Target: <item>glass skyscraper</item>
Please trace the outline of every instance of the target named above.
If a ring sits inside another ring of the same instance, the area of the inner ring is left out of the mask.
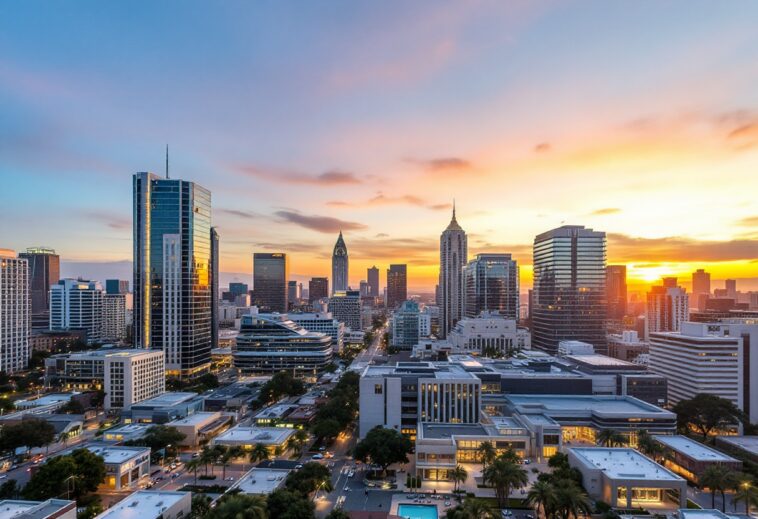
[[[387,296],[386,306],[388,310],[392,310],[407,300],[407,265],[403,264],[392,264],[387,271]]]
[[[509,319],[517,320],[519,308],[519,272],[517,264],[510,254],[478,254],[475,259],[471,260],[463,270],[464,316],[472,318],[478,316],[482,311],[495,312]]]
[[[551,353],[557,353],[559,342],[563,340],[579,340],[592,344],[598,353],[607,353],[605,322],[607,309],[605,285],[606,277],[606,237],[604,232],[598,232],[579,226],[563,226],[538,235],[535,239],[533,249],[534,280],[533,299],[534,307],[531,313],[533,326],[532,345]]]
[[[60,280],[60,258],[53,249],[41,247],[32,247],[19,254],[19,258],[27,259],[29,267],[29,276],[31,300],[31,310],[32,328],[41,329],[47,328],[49,317],[49,289]]]
[[[135,344],[139,347],[165,350],[167,375],[189,377],[208,372],[212,337],[211,242],[211,195],[208,190],[192,182],[175,179],[162,178],[150,173],[138,173],[133,176],[134,274],[133,288],[134,294],[133,322]]]
[[[261,312],[270,312],[287,313],[287,291],[288,267],[286,253],[254,253],[253,261],[254,295],[254,304],[258,306]]]

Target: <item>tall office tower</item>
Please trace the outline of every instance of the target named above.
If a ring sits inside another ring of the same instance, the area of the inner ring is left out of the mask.
[[[358,291],[349,290],[335,293],[329,299],[328,310],[333,316],[337,320],[345,324],[346,327],[353,331],[361,331],[361,315],[362,305],[360,295]]]
[[[105,288],[106,294],[125,294],[129,292],[129,284],[128,280],[110,279],[106,279],[105,284]]]
[[[647,294],[646,317],[647,333],[658,332],[677,332],[681,330],[682,323],[689,320],[689,300],[685,289],[677,285],[677,277],[664,278],[661,286],[653,286]]]
[[[471,260],[463,269],[464,316],[472,318],[483,312],[494,312],[510,319],[517,320],[519,316],[519,271],[517,263],[510,254],[478,254],[475,259]]]
[[[394,264],[389,266],[387,273],[387,300],[386,305],[387,309],[392,310],[407,300],[407,265],[403,264]]]
[[[120,342],[126,338],[127,307],[126,294],[122,293],[107,293],[107,289],[103,297],[103,320],[102,337],[103,341]]]
[[[207,372],[210,366],[210,353],[212,341],[211,232],[211,193],[193,182],[176,179],[162,178],[150,173],[136,173],[133,178],[134,216],[134,306],[133,310],[134,344],[138,347],[164,350],[167,374],[184,378],[196,376]]]
[[[711,293],[711,283],[710,274],[703,269],[699,269],[692,273],[692,293],[690,307],[694,307],[701,311],[705,310],[706,303]]]
[[[248,286],[246,283],[234,282],[229,282],[229,292],[235,297],[239,295],[243,295],[248,293]]]
[[[22,257],[16,257],[13,251],[5,249],[0,249],[0,371],[7,373],[12,373],[26,369],[30,355],[29,341],[31,328],[31,307],[30,272],[29,259]]]
[[[535,237],[533,248],[534,280],[532,318],[532,346],[556,354],[560,340],[578,340],[592,344],[596,352],[604,354],[607,350],[605,322],[607,312],[605,279],[606,257],[606,233],[578,226],[567,225],[543,233]]]
[[[288,267],[286,253],[254,253],[253,282],[254,299],[253,304],[257,306],[262,313],[269,313],[274,312],[287,313],[287,289]]]
[[[367,281],[363,280],[361,280],[359,284],[359,290],[361,297],[369,297],[370,295],[370,287]]]
[[[309,303],[313,304],[312,303],[320,299],[327,298],[329,294],[328,278],[322,277],[313,277],[309,282]]]
[[[29,267],[31,302],[31,318],[32,328],[37,329],[47,328],[49,320],[49,288],[60,280],[60,258],[53,249],[38,247],[28,248],[25,252],[19,253],[18,257],[27,259]]]
[[[371,297],[379,297],[380,292],[379,269],[375,266],[371,266],[373,267],[367,269],[367,279],[369,287],[369,294],[367,294]]]
[[[455,325],[463,316],[463,289],[462,270],[468,261],[467,250],[467,239],[465,231],[461,228],[456,219],[455,207],[453,207],[452,219],[440,238],[440,297],[439,305],[441,310],[440,323],[440,332],[441,338],[445,338]]]
[[[725,285],[726,297],[732,299],[737,300],[737,295],[736,280],[732,279],[725,279]]]
[[[298,303],[300,299],[298,289],[298,285],[297,281],[291,280],[287,282],[288,300],[288,307],[291,308]]]
[[[341,231],[333,251],[332,262],[332,294],[341,291],[347,291],[349,284],[348,252]]]
[[[627,302],[626,265],[608,265],[606,268],[606,293],[608,308],[608,319],[621,322],[626,314]]]
[[[219,235],[215,227],[211,227],[210,232],[210,243],[211,249],[210,262],[211,308],[211,348],[218,348],[219,324],[218,318],[219,314],[218,310],[220,293],[219,292],[219,278],[220,274],[219,265]]]
[[[49,329],[56,330],[85,329],[87,334],[87,342],[91,344],[99,342],[103,339],[103,319],[104,315],[103,300],[104,292],[100,282],[69,279],[63,279],[51,287],[50,294],[50,314]]]

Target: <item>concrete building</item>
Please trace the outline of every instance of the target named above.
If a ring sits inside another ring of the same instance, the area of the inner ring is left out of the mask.
[[[286,313],[288,309],[287,296],[287,282],[289,275],[287,256],[283,253],[254,253],[253,258],[254,299],[253,303],[263,312],[272,313],[270,312]]]
[[[304,313],[290,312],[287,317],[294,323],[308,331],[322,333],[332,338],[332,348],[337,352],[341,351],[344,346],[344,341],[345,327],[344,323],[339,321],[329,312],[320,312]]]
[[[211,193],[195,183],[178,179],[163,178],[144,172],[133,175],[133,193],[134,307],[133,312],[134,344],[143,348],[164,350],[167,375],[185,378],[192,378],[207,372],[210,367],[210,352],[212,348],[212,299],[219,296],[212,293]]]
[[[167,425],[175,428],[186,436],[178,445],[194,448],[211,439],[227,428],[231,422],[231,417],[223,415],[219,412],[200,412],[169,422]]]
[[[31,333],[31,304],[29,264],[26,258],[16,258],[14,252],[6,249],[0,249],[0,371],[7,373],[14,373],[26,369],[31,353],[29,341]]]
[[[60,257],[53,249],[42,247],[31,247],[17,256],[28,261],[29,269],[29,286],[31,302],[31,314],[32,326],[34,330],[44,329],[49,326],[49,310],[50,306],[49,293],[50,288],[60,280]]]
[[[680,332],[651,333],[650,338],[650,371],[667,378],[669,403],[673,405],[682,400],[689,399],[700,393],[708,393],[730,400],[749,415],[751,421],[758,420],[758,355],[751,355],[758,347],[758,321],[750,319],[733,319],[715,323],[683,323]]]
[[[121,444],[128,441],[138,440],[142,438],[153,425],[149,423],[132,423],[115,426],[104,431],[101,440],[106,443]]]
[[[349,260],[347,248],[343,238],[341,230],[334,247],[332,258],[332,294],[339,292],[343,292],[349,290]]]
[[[394,309],[407,300],[407,265],[403,264],[393,264],[388,267],[387,275],[386,306],[388,310]]]
[[[137,349],[101,349],[95,350],[55,355],[45,359],[45,384],[69,389],[86,390],[99,387],[105,391],[105,409],[127,408],[133,404],[162,394],[165,390],[165,364],[163,351],[157,351]]]
[[[157,396],[134,404],[130,407],[122,410],[121,415],[123,423],[143,423],[164,424],[200,412],[203,408],[204,398],[196,393],[190,392],[167,392]]]
[[[468,318],[474,318],[484,312],[498,314],[513,321],[518,320],[519,304],[519,269],[516,261],[512,259],[511,254],[498,254],[488,253],[478,255],[463,268],[463,315]]]
[[[689,319],[689,298],[685,289],[677,285],[677,278],[663,278],[663,284],[659,286],[653,286],[647,294],[646,319],[647,333],[662,332],[676,332],[680,331],[682,323]]]
[[[105,341],[118,343],[123,341],[127,335],[127,294],[111,294],[105,293],[103,297],[103,328],[102,339]]]
[[[376,298],[380,296],[380,292],[379,270],[375,265],[367,269],[367,280],[369,288],[369,297]]]
[[[61,499],[49,499],[45,501],[30,501],[22,500],[6,499],[0,501],[0,517],[3,519],[76,519],[77,515],[76,501],[65,500]]]
[[[95,519],[175,519],[188,518],[191,512],[192,492],[184,492],[160,490],[156,491],[150,490],[140,490],[131,494],[110,508],[95,517]]]
[[[717,448],[734,456],[742,460],[758,463],[758,436],[751,435],[741,436],[728,435],[726,436],[717,436],[715,439],[715,444]]]
[[[233,353],[233,364],[244,374],[272,374],[283,370],[288,371],[297,376],[316,378],[331,363],[333,352],[330,336],[322,333],[308,331],[290,320],[286,314],[250,314],[242,317],[240,332],[236,339],[236,349]]]
[[[558,347],[558,356],[573,355],[594,355],[594,345],[582,341],[572,340],[567,340],[565,341],[560,341]]]
[[[240,447],[247,451],[252,450],[256,444],[262,444],[266,446],[272,454],[278,449],[285,452],[287,447],[287,442],[291,436],[295,433],[296,429],[292,428],[278,427],[252,427],[239,425],[229,429],[211,440],[211,445],[223,445],[227,447],[236,446]]]
[[[701,311],[705,310],[704,303],[711,294],[711,279],[710,274],[702,269],[699,269],[692,273],[692,290],[693,302],[696,304],[690,304],[690,306]],[[704,295],[705,298],[701,300]]]
[[[608,307],[608,319],[619,322],[625,317],[627,308],[627,294],[626,265],[608,265],[606,268],[606,296]]]
[[[566,225],[535,236],[533,250],[534,280],[532,317],[532,346],[554,354],[558,349],[559,342],[563,340],[577,340],[591,343],[599,354],[607,352],[605,327],[607,315],[606,292],[606,234],[579,226]]]
[[[130,489],[136,489],[143,478],[147,478],[150,474],[150,448],[144,447],[129,447],[100,443],[87,443],[64,451],[59,455],[67,455],[80,448],[84,448],[103,458],[106,471],[106,477],[100,488],[119,491]]]
[[[623,448],[577,447],[568,449],[569,464],[582,473],[584,486],[588,494],[592,499],[604,501],[612,507],[630,509],[638,507],[645,509],[674,508],[685,508],[687,503],[687,481],[633,449]]]
[[[723,453],[685,436],[679,435],[654,436],[654,438],[663,448],[662,459],[665,467],[695,484],[699,484],[699,479],[708,467],[715,466],[722,466],[739,473],[742,468],[742,462]]]
[[[464,303],[463,288],[463,268],[468,260],[467,238],[465,231],[461,228],[456,219],[455,207],[453,207],[452,217],[449,224],[440,236],[440,266],[439,299],[437,303],[441,310],[440,321],[440,337],[445,338],[459,320],[463,318]]]
[[[347,290],[349,291],[334,291],[328,302],[328,310],[333,316],[337,320],[344,323],[345,327],[353,331],[358,331],[362,330],[361,323],[362,302],[358,291]]]
[[[103,306],[104,292],[99,282],[68,279],[63,279],[50,288],[50,317],[49,328],[55,330],[84,329],[87,333],[87,342],[91,344],[101,342],[103,338]]]
[[[637,330],[626,330],[619,334],[610,334],[608,337],[608,355],[615,358],[629,362],[634,362],[637,357],[641,354],[645,354],[649,353],[649,346],[648,342],[640,340]]]
[[[244,494],[266,496],[276,490],[283,486],[290,471],[289,469],[265,468],[256,467],[252,469],[231,486],[230,491],[238,490]]]
[[[329,285],[328,278],[324,277],[313,277],[309,282],[309,295],[308,299],[310,304],[329,297]]]

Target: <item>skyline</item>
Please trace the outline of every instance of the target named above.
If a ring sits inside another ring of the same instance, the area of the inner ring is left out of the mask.
[[[713,9],[703,2],[657,5],[449,3],[432,10],[428,4],[280,4],[263,6],[232,3],[210,9],[200,3],[134,3],[127,7],[86,2],[46,10],[42,2],[0,8],[0,176],[5,184],[0,218],[15,225],[2,227],[2,246],[21,251],[38,244],[56,248],[65,276],[77,268],[71,262],[131,262],[131,177],[140,170],[162,174],[165,142],[171,149],[171,176],[198,183],[212,192],[213,224],[220,230],[221,272],[251,281],[253,252],[287,252],[293,279],[329,276],[332,246],[341,229],[350,253],[350,284],[356,288],[372,264],[408,263],[409,290],[432,290],[439,274],[439,235],[448,223],[453,197],[469,241],[469,258],[484,252],[512,253],[521,267],[522,292],[531,285],[532,239],[564,223],[582,225],[608,234],[608,264],[627,263],[630,284],[651,283],[670,273],[688,287],[691,272],[704,267],[714,279],[740,278],[740,289],[758,289],[758,174],[758,70],[751,65],[758,49],[758,6],[740,1]]]

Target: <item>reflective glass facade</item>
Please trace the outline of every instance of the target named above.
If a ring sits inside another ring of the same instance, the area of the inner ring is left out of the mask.
[[[134,306],[133,315],[135,344],[144,348],[163,349],[166,353],[167,372],[171,375],[190,376],[206,372],[210,364],[212,326],[211,305],[211,196],[209,191],[192,182],[175,179],[165,179],[149,173],[136,173],[133,178],[134,212]]]
[[[552,353],[557,353],[559,342],[563,340],[579,340],[592,344],[596,352],[605,354],[607,350],[605,331],[606,309],[605,273],[606,253],[606,238],[604,233],[578,226],[564,226],[539,235],[535,238],[533,250],[534,279],[532,319],[533,326],[532,345]]]
[[[287,313],[287,289],[288,267],[286,253],[254,253],[253,264],[254,288],[254,303],[261,312],[270,312]]]
[[[470,261],[464,269],[464,316],[472,318],[477,316],[482,312],[495,312],[510,319],[517,320],[519,307],[519,273],[517,264],[510,254],[478,254],[474,260]]]

